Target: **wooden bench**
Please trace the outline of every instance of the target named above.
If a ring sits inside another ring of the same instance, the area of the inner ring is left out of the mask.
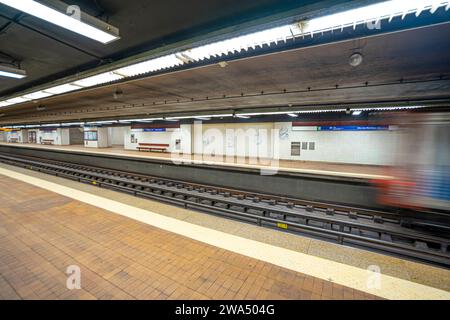
[[[139,143],[137,149],[140,151],[144,150],[151,151],[167,152],[167,148],[169,147],[169,144],[164,144],[146,143]]]
[[[43,139],[41,142],[41,144],[47,145],[51,145],[55,142],[54,141],[53,139]]]

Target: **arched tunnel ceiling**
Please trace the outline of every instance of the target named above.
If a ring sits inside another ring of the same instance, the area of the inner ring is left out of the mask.
[[[450,38],[450,23],[373,37],[289,51],[234,61],[224,68],[217,64],[155,76],[129,82],[52,98],[45,102],[46,111],[36,112],[36,103],[23,104],[0,121],[4,122],[14,118],[16,122],[29,121],[82,119],[113,116],[158,114],[173,112],[234,109],[266,106],[307,105],[327,103],[361,103],[383,101],[413,100],[430,96],[434,98],[449,98],[450,54],[450,42],[445,40]],[[356,47],[364,56],[363,64],[355,68],[348,65],[348,58]],[[124,93],[116,100],[112,94],[119,88]]]

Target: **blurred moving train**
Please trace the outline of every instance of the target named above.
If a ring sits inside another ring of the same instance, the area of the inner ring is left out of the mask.
[[[440,113],[412,113],[400,115],[397,120],[400,130],[400,142],[397,152],[395,164],[390,170],[389,174],[393,179],[379,183],[380,189],[379,199],[382,204],[395,207],[406,208],[422,211],[430,210],[450,213],[450,111]]]

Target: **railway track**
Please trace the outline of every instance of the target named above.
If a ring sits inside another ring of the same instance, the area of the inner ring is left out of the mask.
[[[419,260],[443,266],[450,267],[449,234],[446,226],[442,226],[443,232],[431,231],[426,221],[413,222],[409,219],[395,213],[356,208],[318,202],[255,193],[198,184],[101,168],[27,156],[16,156],[0,153],[0,162],[33,170],[134,195],[140,197],[148,198],[250,222],[258,225],[276,228],[294,233],[318,237],[342,244],[360,247]],[[414,226],[426,226],[420,230],[414,229]]]

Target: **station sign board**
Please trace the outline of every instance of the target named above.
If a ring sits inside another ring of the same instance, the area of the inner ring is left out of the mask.
[[[292,131],[384,131],[393,129],[390,126],[386,125],[369,125],[365,126],[292,126]]]
[[[389,126],[385,125],[377,125],[373,126],[321,126],[317,127],[317,131],[378,131],[389,130]]]
[[[145,128],[144,127],[143,132],[165,132],[166,130],[166,128]]]

